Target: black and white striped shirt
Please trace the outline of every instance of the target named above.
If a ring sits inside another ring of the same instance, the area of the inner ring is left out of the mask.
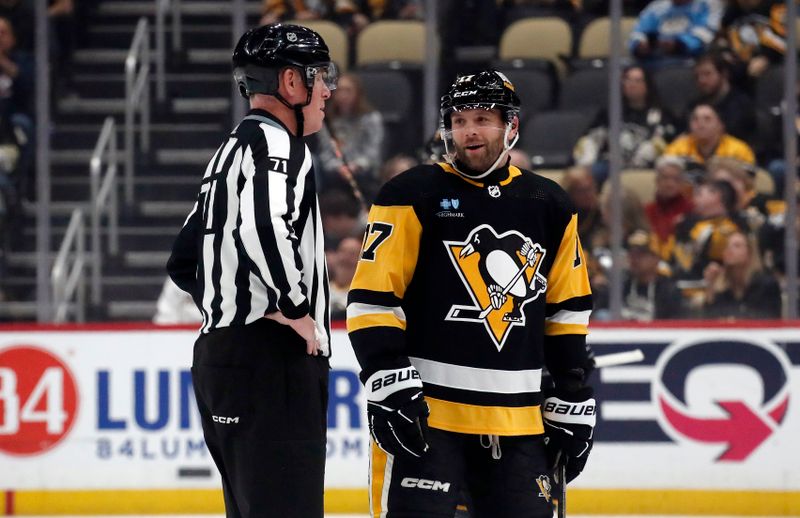
[[[175,242],[168,266],[169,275],[179,287],[192,295],[203,316],[202,334],[225,326],[244,325],[275,311],[281,311],[287,318],[296,319],[308,314],[329,333],[329,292],[322,230],[310,151],[302,140],[290,134],[278,120],[264,110],[252,110],[219,148],[207,166],[196,202]]]

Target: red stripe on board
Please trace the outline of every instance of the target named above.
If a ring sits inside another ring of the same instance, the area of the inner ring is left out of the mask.
[[[5,490],[5,496],[4,515],[9,516],[14,515],[14,492],[11,490]]]
[[[593,321],[589,324],[590,329],[613,329],[617,328],[640,329],[731,329],[800,328],[800,320],[744,320],[731,322],[715,320],[662,320],[650,322],[633,322],[623,321],[607,322]],[[52,324],[18,323],[0,324],[0,332],[121,332],[138,331],[142,332],[153,331],[199,331],[199,324],[181,325],[158,325],[147,322],[109,322],[107,323],[72,324]],[[345,321],[341,320],[331,322],[332,329],[346,329]]]

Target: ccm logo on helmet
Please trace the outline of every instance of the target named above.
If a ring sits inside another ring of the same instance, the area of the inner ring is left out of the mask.
[[[452,484],[437,481],[407,477],[401,481],[401,487],[412,488],[418,488],[427,490],[449,492],[450,486]]]
[[[453,94],[454,99],[455,98],[477,94],[479,92],[476,90],[469,90],[467,91],[457,92]]]
[[[399,372],[393,372],[387,375],[382,378],[378,378],[373,381],[370,389],[375,392],[381,389],[381,388],[389,386],[399,382],[407,381],[411,379],[420,379],[419,371],[410,367]]]
[[[582,415],[591,416],[595,414],[595,405],[574,404],[564,403],[565,402],[558,403],[551,401],[546,401],[544,408],[544,412],[565,415],[573,415],[577,416]]]
[[[233,417],[229,417],[212,415],[212,420],[217,423],[224,424],[239,424],[239,416]]]

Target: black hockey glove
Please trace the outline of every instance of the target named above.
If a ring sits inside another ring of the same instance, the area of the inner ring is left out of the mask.
[[[578,476],[584,468],[593,444],[593,430],[596,420],[596,404],[591,387],[584,387],[575,392],[570,392],[555,390],[545,400],[543,406],[543,418],[545,430],[545,437],[548,459],[552,468],[556,469],[559,465],[565,465],[566,481],[569,482]]]
[[[429,410],[422,393],[422,384],[418,371],[412,366],[402,368],[377,371],[364,383],[367,391],[367,410],[370,434],[378,446],[388,454],[413,457],[420,457],[428,450],[427,437],[428,432],[427,421]]]

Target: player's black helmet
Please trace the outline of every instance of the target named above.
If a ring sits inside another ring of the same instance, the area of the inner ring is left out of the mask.
[[[474,74],[459,76],[446,94],[442,96],[440,107],[442,119],[445,128],[450,128],[450,115],[454,111],[458,111],[470,109],[500,109],[506,121],[510,123],[515,116],[519,117],[520,105],[520,100],[511,81],[503,74],[495,70],[490,69]]]
[[[265,25],[248,31],[239,39],[232,56],[234,78],[238,84],[240,93],[245,97],[255,93],[274,95],[278,90],[278,75],[281,69],[291,66],[297,67],[303,70],[310,97],[316,75],[321,73],[329,89],[334,91],[336,84],[336,69],[330,58],[328,47],[320,35],[311,29],[302,26],[280,23]]]

